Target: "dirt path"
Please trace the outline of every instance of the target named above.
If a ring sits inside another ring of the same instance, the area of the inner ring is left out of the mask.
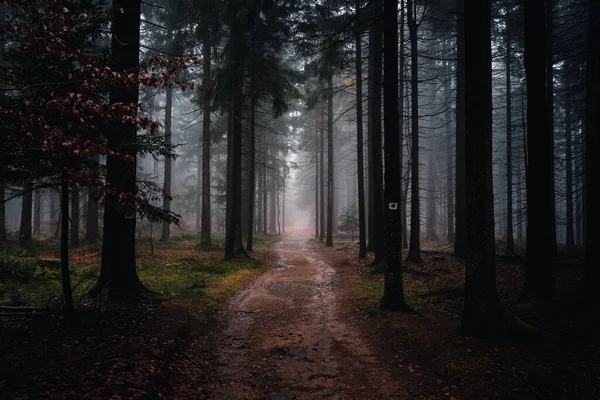
[[[285,237],[274,246],[279,258],[277,263],[245,290],[233,297],[224,311],[226,324],[219,342],[216,376],[222,386],[210,394],[210,398],[219,399],[247,398],[294,399],[336,399],[349,398],[372,399],[392,398],[398,388],[394,383],[385,381],[385,367],[380,364],[349,321],[341,319],[337,291],[340,281],[336,270],[322,260],[315,248],[308,244],[309,235],[296,232]]]

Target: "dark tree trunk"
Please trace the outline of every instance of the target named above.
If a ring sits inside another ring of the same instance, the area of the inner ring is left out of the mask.
[[[384,0],[384,63],[385,76],[383,85],[384,89],[385,159],[385,190],[384,194],[385,214],[385,259],[384,294],[381,304],[383,309],[398,311],[408,310],[404,298],[402,268],[401,211],[399,206],[401,198],[401,188],[399,184],[401,176],[401,166],[398,155],[400,147],[398,108],[398,42],[397,27],[398,4],[397,0]]]
[[[315,239],[319,239],[319,215],[320,217],[319,208],[319,131],[318,118],[315,112],[315,212],[314,210],[315,218]]]
[[[255,188],[255,156],[255,123],[256,101],[255,78],[252,76],[250,99],[250,105],[248,149],[249,164],[247,181],[248,189],[248,211],[247,234],[247,241],[246,250],[249,252],[253,251],[252,247],[253,245],[254,222]]]
[[[357,107],[356,111],[357,119],[357,171],[358,187],[359,229],[359,258],[363,258],[367,257],[366,231],[365,222],[365,204],[364,173],[363,129],[362,84],[362,41],[360,30],[356,35],[356,57],[355,61],[356,75],[356,95]],[[361,8],[361,0],[356,0],[356,18],[359,19]]]
[[[466,89],[465,95],[466,127],[465,153],[467,169],[466,179],[470,183],[466,188],[467,210],[467,254],[464,309],[461,330],[465,334],[480,337],[487,337],[498,331],[501,318],[500,305],[496,290],[495,263],[495,246],[492,173],[492,103],[491,42],[491,2],[474,0],[467,3],[464,16],[466,36],[465,49]]]
[[[94,187],[88,187],[88,194],[86,220],[86,235],[84,241],[87,243],[94,243],[100,240],[99,225],[99,211],[97,202],[95,196],[97,189]],[[91,177],[95,179],[98,175],[99,160],[99,156],[94,156],[90,173]]]
[[[437,221],[436,186],[436,178],[434,166],[434,162],[433,151],[431,151],[428,163],[428,174],[429,194],[427,203],[428,205],[428,212],[427,210],[428,218],[428,232],[427,239],[430,241],[438,241],[437,230]]]
[[[405,179],[403,174],[404,158],[404,135],[405,113],[405,90],[406,78],[405,80],[406,64],[405,49],[404,45],[405,37],[405,2],[402,0],[400,2],[400,31],[399,54],[399,127],[399,152],[400,174],[400,180],[398,183],[401,189],[400,209],[401,219],[401,226],[402,248],[406,248],[408,244],[407,237],[406,200],[406,193],[402,193],[402,185]]]
[[[28,180],[23,187],[23,192],[21,212],[20,228],[19,237],[19,243],[20,247],[25,248],[29,247],[31,245],[32,237],[32,223],[33,189],[33,182],[30,180]]]
[[[267,214],[268,190],[267,181],[267,170],[266,151],[264,151],[265,156],[263,158],[263,172],[262,170],[263,176],[262,175],[263,183],[263,201],[262,205],[263,209],[263,235],[267,235],[268,231]],[[263,137],[264,139],[264,134]]]
[[[549,217],[552,210],[552,153],[552,137],[548,124],[547,103],[545,82],[546,66],[545,58],[546,38],[544,23],[544,0],[528,0],[524,5],[525,44],[524,52],[527,86],[527,124],[528,164],[526,180],[527,184],[527,239],[525,284],[520,295],[522,299],[536,298],[547,299],[554,294],[551,259],[551,251],[555,235],[552,234],[553,224]]]
[[[172,158],[169,156],[165,156],[163,195],[163,211],[170,211],[171,197],[172,164]],[[172,142],[172,113],[173,93],[173,89],[172,85],[168,85],[166,91],[165,120],[165,141],[166,145],[170,146]],[[160,241],[163,242],[168,242],[170,238],[170,222],[165,221],[162,225],[162,231]]]
[[[566,246],[568,254],[572,254],[575,249],[574,232],[574,225],[573,186],[573,177],[572,132],[572,114],[570,100],[569,98],[565,103],[565,122],[566,160]]]
[[[275,166],[275,160],[273,163],[270,173],[269,185],[270,187],[270,197],[269,204],[270,208],[269,217],[269,233],[277,233],[277,217],[276,213],[277,209],[276,179],[276,175],[278,172]]]
[[[465,38],[464,13],[464,0],[457,0],[457,66],[456,101],[456,168],[455,176],[456,182],[455,234],[454,249],[454,256],[464,259],[467,255],[466,230],[466,181],[465,144]]]
[[[65,309],[65,314],[68,319],[72,318],[74,311],[74,306],[72,294],[71,282],[69,268],[69,185],[67,177],[63,176],[61,180],[61,212],[62,216],[61,221],[60,255],[61,263],[61,279],[63,298]]]
[[[134,161],[127,161],[108,154],[106,166],[106,183],[117,186],[117,193],[106,197],[104,220],[102,255],[99,289],[108,289],[110,297],[125,299],[136,295],[142,287],[136,271],[135,246],[136,224],[135,209],[133,205],[122,206],[118,200],[118,193],[136,193],[136,175],[137,127],[128,123],[118,123],[108,136],[108,146],[114,150],[132,157]],[[114,14],[112,22],[112,69],[116,72],[126,71],[137,74],[139,68],[140,16],[141,1],[125,0],[119,3],[124,12]],[[110,92],[110,103],[138,104],[138,88],[136,84],[129,87],[113,87]]]
[[[598,190],[598,177],[600,172],[599,145],[599,134],[600,124],[599,120],[600,110],[600,1],[592,0],[590,7],[588,49],[586,89],[586,115],[585,138],[585,181],[584,200],[586,205],[584,238],[586,263],[588,270],[588,276],[586,281],[584,301],[588,304],[598,304],[600,300],[598,289],[600,281],[600,270],[596,246],[600,241],[600,239],[596,225],[600,217],[597,206],[600,202],[600,196]]]
[[[372,71],[368,71],[372,80],[370,99],[371,103],[370,116],[371,127],[369,148],[370,152],[369,159],[369,167],[372,178],[369,183],[369,188],[371,192],[370,207],[373,214],[372,221],[375,257],[371,265],[377,265],[385,260],[385,238],[381,233],[385,231],[383,216],[383,184],[382,139],[381,97],[382,69],[382,39],[383,29],[381,20],[382,14],[382,1],[374,1],[372,5],[374,22],[369,32],[369,42]],[[396,64],[397,57],[393,59]]]
[[[42,193],[40,189],[34,191],[34,203],[33,226],[33,235],[40,235],[41,231],[41,201]]]
[[[555,0],[545,0],[546,43],[546,98],[547,110],[548,128],[550,136],[550,156],[549,160],[550,166],[549,168],[551,188],[550,195],[550,209],[547,217],[551,226],[550,230],[551,240],[549,251],[552,257],[556,257],[557,253],[556,215],[555,208],[555,183],[554,160],[554,71],[553,64],[554,60],[553,53],[553,4]]]
[[[205,88],[203,103],[203,122],[202,145],[202,200],[200,238],[201,245],[206,246],[211,246],[211,197],[210,174],[211,146],[211,140],[210,133],[211,129],[210,114],[210,91],[211,69],[210,60],[211,54],[210,39],[209,32],[204,36],[203,49],[205,61],[203,65],[203,84]]]
[[[7,239],[6,230],[6,222],[5,199],[5,187],[4,182],[0,179],[0,243],[4,243]]]
[[[79,188],[74,182],[71,186],[71,207],[70,220],[71,224],[70,237],[70,245],[73,249],[79,247],[80,213],[80,207]]]
[[[325,235],[325,188],[324,153],[324,143],[325,145],[324,137],[325,133],[324,124],[324,114],[322,109],[321,112],[320,135],[320,215],[321,229],[319,239],[321,243],[324,241]]]
[[[327,199],[327,225],[326,246],[333,246],[333,241],[332,237],[333,233],[333,222],[334,204],[333,181],[334,177],[333,172],[333,163],[334,161],[333,146],[333,71],[332,66],[329,66],[327,84],[327,98],[328,102],[327,111],[327,116],[328,120],[327,125],[328,147],[328,186],[327,190],[328,194]]]
[[[420,250],[420,210],[419,187],[419,146],[418,87],[418,60],[417,37],[417,23],[415,19],[415,14],[416,10],[413,4],[413,0],[408,0],[407,4],[408,10],[408,20],[411,48],[411,121],[412,131],[411,135],[412,139],[411,160],[411,224],[410,241],[408,257],[409,261],[417,263],[422,261]]]
[[[512,177],[513,173],[512,168],[512,113],[511,64],[512,60],[511,57],[512,47],[509,29],[506,27],[506,54],[505,58],[506,76],[506,153],[506,187],[507,203],[506,207],[507,213],[507,245],[506,252],[508,256],[512,256],[514,253],[513,216],[513,192]],[[510,15],[510,7],[507,8],[507,19]]]

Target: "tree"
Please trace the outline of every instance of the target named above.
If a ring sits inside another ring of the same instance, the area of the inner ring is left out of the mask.
[[[461,330],[464,334],[487,338],[497,328],[500,312],[500,305],[496,290],[495,263],[495,247],[492,172],[492,87],[491,58],[491,1],[467,0],[465,4],[464,24],[465,28],[465,104],[466,118],[465,157],[467,168],[466,180],[471,183],[466,187],[467,211],[467,252],[464,309]]]
[[[524,56],[527,84],[527,150],[528,160],[526,181],[527,187],[527,239],[525,284],[520,295],[521,299],[534,298],[548,299],[554,294],[551,259],[554,235],[552,232],[554,225],[549,217],[552,211],[553,188],[552,179],[552,143],[553,138],[549,128],[545,82],[546,66],[545,56],[546,38],[544,23],[544,0],[531,0],[524,3],[524,25],[525,29],[524,44]]]
[[[340,216],[338,230],[345,232],[350,232],[352,242],[354,239],[354,232],[359,229],[359,224],[358,209],[356,203],[352,202],[345,205]]]
[[[384,30],[384,90],[385,160],[385,187],[384,191],[385,217],[385,257],[384,294],[381,303],[382,308],[394,311],[401,311],[407,309],[404,299],[402,268],[402,230],[400,205],[401,201],[401,188],[399,184],[401,175],[401,167],[398,153],[400,149],[398,95],[398,37],[397,33],[398,27],[398,0],[384,0]]]
[[[32,217],[33,195],[33,190],[34,188],[32,179],[27,179],[23,187],[23,193],[21,209],[21,214],[19,236],[19,244],[22,248],[26,248],[31,245],[32,237]]]
[[[363,100],[362,85],[362,32],[357,29],[356,38],[356,97],[357,135],[357,168],[358,190],[358,211],[359,233],[359,258],[365,258],[367,253],[365,218],[365,204],[364,173],[364,160],[363,137],[363,109],[362,104]],[[358,24],[361,11],[361,0],[356,0],[355,9],[356,7],[356,20]]]
[[[418,46],[416,14],[416,6],[413,0],[407,0],[408,16],[408,23],[411,47],[411,127],[412,131],[411,136],[412,144],[411,155],[411,223],[409,253],[407,259],[412,262],[418,263],[422,261],[420,250],[420,210],[419,187],[419,129],[418,76]]]

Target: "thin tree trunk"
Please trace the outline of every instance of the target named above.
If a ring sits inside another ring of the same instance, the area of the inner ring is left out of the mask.
[[[321,110],[320,138],[320,198],[320,213],[321,229],[319,239],[321,243],[324,241],[325,233],[325,189],[324,154],[324,137],[325,133],[324,124],[324,113],[322,108]]]
[[[171,193],[172,167],[172,158],[169,156],[165,156],[163,195],[163,210],[170,213]],[[165,141],[166,145],[170,146],[172,142],[172,113],[173,93],[173,89],[172,85],[168,85],[166,91],[165,122]],[[168,242],[170,238],[170,222],[165,221],[162,225],[162,232],[160,242]]]
[[[465,138],[465,51],[464,0],[457,0],[457,66],[456,101],[456,168],[455,172],[456,186],[455,231],[454,252],[454,256],[464,259],[467,255],[466,230],[466,187]]]
[[[319,239],[319,215],[320,217],[319,208],[319,132],[318,119],[315,113],[315,176],[315,207],[314,211],[315,217],[315,239]]]
[[[31,245],[32,237],[32,220],[33,186],[33,182],[30,180],[28,180],[23,187],[22,205],[21,210],[21,215],[19,239],[19,243],[20,247],[25,248],[29,247]]]
[[[95,187],[88,187],[87,194],[88,199],[87,202],[86,225],[86,235],[84,241],[87,243],[94,243],[100,240],[99,219],[99,213],[98,204],[95,197],[97,190]],[[97,179],[98,175],[99,161],[99,154],[93,157],[91,162],[92,166],[90,172],[90,174],[93,179]]]
[[[4,181],[0,180],[0,243],[4,243],[7,239],[6,230],[6,222],[5,199],[5,188]]]
[[[367,257],[366,231],[365,220],[365,204],[364,173],[364,160],[363,137],[363,110],[362,103],[363,99],[362,86],[362,41],[360,30],[356,35],[356,57],[355,61],[356,75],[356,99],[357,103],[356,107],[357,123],[357,176],[358,180],[359,236],[359,258],[363,258]],[[357,22],[360,15],[361,7],[361,0],[356,0],[356,14]]]
[[[599,147],[599,136],[600,124],[599,120],[600,108],[600,1],[593,0],[590,6],[588,46],[588,55],[586,71],[586,113],[585,136],[585,156],[584,160],[585,170],[585,221],[584,234],[586,263],[588,270],[588,276],[586,281],[584,301],[587,305],[600,303],[598,288],[600,280],[600,268],[598,264],[598,256],[596,247],[600,240],[598,230],[595,225],[599,219],[598,205],[600,201],[600,196],[598,190],[598,177],[600,172]]]
[[[506,206],[507,214],[507,245],[506,252],[508,256],[512,256],[514,253],[513,216],[513,199],[512,170],[512,114],[511,63],[512,61],[511,56],[512,49],[510,33],[506,27],[506,54],[505,58],[506,76],[506,136],[507,140],[506,147],[506,155],[507,159],[506,164],[506,190],[507,202]],[[510,7],[508,7],[507,14],[507,19],[510,15]]]
[[[572,120],[570,98],[565,103],[565,122],[566,158],[566,246],[568,254],[572,254],[575,249],[574,232],[574,221],[573,214],[574,210],[573,201],[573,171],[572,138]]]
[[[33,235],[40,235],[41,231],[41,199],[42,193],[40,189],[34,191],[34,203],[33,226]]]
[[[68,319],[72,318],[74,314],[74,308],[69,267],[69,184],[66,176],[62,176],[61,183],[61,214],[62,214],[60,247],[61,269],[61,279],[64,305],[65,307],[65,314]]]
[[[401,190],[404,179],[404,144],[405,104],[405,90],[406,78],[405,74],[406,70],[406,61],[404,44],[405,38],[405,4],[404,0],[400,0],[400,24],[399,59],[399,124],[398,128],[399,132],[399,152],[400,174],[400,179],[399,183]],[[405,193],[401,193],[400,205],[401,223],[402,248],[407,247],[407,234],[406,203]]]
[[[327,121],[328,151],[328,190],[327,209],[327,229],[326,246],[333,246],[333,241],[332,237],[333,233],[333,215],[334,211],[333,186],[334,185],[333,181],[334,177],[333,172],[333,162],[334,160],[333,147],[333,73],[332,66],[329,66],[327,85],[328,85],[327,92],[327,98],[328,102],[327,111],[328,123]]]
[[[551,241],[549,250],[552,257],[557,255],[556,213],[555,208],[555,183],[554,160],[554,87],[553,46],[553,6],[554,0],[545,0],[546,39],[546,100],[547,108],[548,128],[550,136],[550,156],[549,161],[551,190],[550,193],[550,206],[548,218],[551,227],[550,229]]]
[[[211,191],[210,172],[211,150],[211,141],[210,132],[211,128],[210,115],[210,94],[211,68],[210,59],[211,55],[210,36],[206,32],[203,43],[203,49],[205,61],[203,65],[203,84],[205,88],[203,102],[203,122],[202,145],[202,202],[201,217],[200,240],[201,245],[206,246],[211,246]]]
[[[246,249],[248,252],[252,252],[254,227],[255,191],[255,156],[255,131],[256,93],[254,71],[252,71],[250,91],[249,139],[248,147],[249,167],[247,180],[248,188],[248,211],[247,234],[247,242]]]
[[[422,261],[420,250],[420,210],[419,187],[419,139],[418,94],[418,65],[417,32],[417,25],[414,14],[416,10],[413,6],[413,0],[408,0],[407,4],[408,10],[408,22],[411,46],[411,116],[412,134],[411,179],[411,227],[409,253],[407,259],[412,262],[418,263]]]
[[[80,217],[80,205],[79,190],[78,186],[74,183],[72,183],[71,188],[71,207],[70,220],[71,224],[70,237],[70,245],[73,249],[79,247],[79,239]]]

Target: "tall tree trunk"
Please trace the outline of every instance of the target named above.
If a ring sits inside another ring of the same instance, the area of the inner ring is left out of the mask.
[[[446,139],[448,142],[446,160],[446,219],[446,236],[448,243],[453,244],[455,232],[454,229],[454,191],[453,168],[453,148],[451,145],[452,132],[451,131],[452,126],[447,121],[446,126]],[[450,80],[448,79],[444,85],[444,90],[445,98],[450,98],[452,89]],[[446,62],[444,62],[445,70],[451,74],[451,70]]]
[[[68,319],[72,318],[74,313],[74,308],[69,267],[69,185],[67,176],[61,176],[61,212],[62,216],[61,221],[60,255],[61,263],[61,279],[63,298],[65,309],[65,314]]]
[[[25,248],[29,247],[31,245],[32,237],[32,219],[33,187],[33,183],[31,180],[27,180],[23,187],[23,191],[21,213],[20,228],[19,239],[19,243],[20,247]]]
[[[267,214],[268,197],[267,174],[267,170],[266,151],[264,151],[265,156],[263,158],[263,172],[262,170],[263,175],[262,180],[263,178],[263,205],[262,203],[263,211],[263,235],[267,235],[268,231]],[[263,137],[264,140],[264,134]]]
[[[246,250],[249,252],[254,251],[252,250],[253,244],[254,223],[255,183],[255,156],[255,124],[256,101],[255,78],[253,74],[250,89],[250,95],[249,138],[248,150],[249,164],[247,181],[248,187],[248,211],[247,234],[247,243]]]
[[[572,116],[570,100],[569,98],[565,103],[565,122],[566,160],[566,246],[568,254],[572,254],[575,249],[574,232],[574,221],[573,217],[574,213],[573,200],[573,177],[572,132]]]
[[[129,298],[135,295],[142,287],[136,271],[135,246],[136,225],[135,208],[133,204],[122,206],[118,199],[118,193],[136,193],[136,173],[137,127],[129,123],[118,123],[108,135],[108,147],[123,154],[131,156],[133,160],[128,161],[108,154],[106,165],[106,182],[117,187],[117,193],[106,196],[105,205],[102,256],[99,289],[107,288],[111,298]],[[140,1],[132,0],[123,0],[118,3],[124,12],[114,13],[112,24],[112,36],[111,47],[112,69],[116,72],[138,73],[139,66],[140,20]],[[113,87],[110,92],[110,103],[138,104],[138,85],[131,85],[127,87]]]
[[[551,188],[550,197],[550,208],[548,218],[551,227],[550,229],[551,241],[549,250],[552,257],[556,257],[557,253],[556,215],[555,206],[555,182],[554,159],[554,68],[553,64],[554,60],[553,53],[553,6],[554,0],[545,0],[545,7],[546,37],[546,96],[547,109],[548,127],[550,137],[550,153],[551,157],[549,158],[550,168],[549,166]]]
[[[527,140],[528,146],[527,191],[527,218],[528,216],[525,284],[520,295],[522,299],[535,298],[548,299],[554,294],[551,260],[551,252],[554,236],[551,231],[554,227],[549,217],[552,207],[552,153],[552,137],[548,124],[548,113],[545,82],[546,66],[545,58],[546,38],[544,23],[544,0],[528,0],[524,5],[524,17],[525,35],[524,56],[527,85]]]
[[[319,208],[319,131],[318,118],[315,112],[315,208],[314,212],[315,216],[315,239],[319,239],[319,215],[320,217]]]
[[[277,218],[276,214],[277,206],[277,196],[276,179],[277,170],[275,166],[275,160],[273,163],[270,173],[270,177],[269,181],[270,187],[270,199],[269,204],[270,208],[269,225],[269,233],[277,233]]]
[[[7,239],[6,230],[6,222],[5,199],[5,188],[4,181],[0,179],[0,243],[4,243]]]
[[[585,137],[585,156],[584,160],[585,170],[585,188],[584,192],[586,208],[585,219],[585,231],[584,235],[586,264],[588,269],[588,276],[586,281],[584,301],[589,304],[598,304],[600,300],[598,289],[600,281],[600,270],[596,246],[600,241],[598,230],[595,225],[600,218],[598,207],[600,200],[598,189],[598,178],[600,171],[600,161],[598,155],[600,151],[599,144],[599,136],[600,124],[599,120],[600,110],[600,0],[592,0],[590,6],[589,28],[588,39],[588,55],[586,71],[587,76],[586,83],[586,114]]]
[[[399,152],[400,174],[400,180],[398,183],[402,190],[402,184],[405,179],[403,172],[404,160],[404,135],[405,113],[405,106],[406,62],[404,42],[405,40],[405,4],[404,0],[400,0],[400,31],[399,54],[399,127]],[[408,244],[407,237],[406,200],[405,193],[401,193],[400,205],[402,248],[406,248]]]
[[[427,212],[428,216],[428,240],[433,241],[438,241],[437,232],[437,221],[436,186],[436,179],[434,166],[434,162],[433,151],[430,151],[429,159],[428,164],[428,174],[429,194],[427,204],[428,204],[428,208]]]
[[[324,241],[326,228],[325,227],[325,188],[324,153],[324,143],[325,145],[324,137],[325,133],[324,124],[324,112],[321,108],[320,138],[320,213],[321,229],[319,239],[321,243]]]
[[[327,89],[327,99],[328,103],[327,110],[327,116],[328,120],[327,125],[328,147],[328,186],[327,190],[328,194],[327,199],[327,227],[326,246],[333,246],[333,241],[332,237],[333,233],[333,226],[334,204],[333,181],[334,177],[333,172],[333,162],[334,160],[333,147],[333,71],[332,66],[328,66]]]
[[[95,187],[88,187],[87,194],[88,199],[87,202],[86,225],[86,235],[84,241],[87,243],[95,243],[100,240],[99,225],[99,213],[98,204],[95,197],[97,190]],[[90,175],[95,180],[98,176],[99,160],[99,154],[93,157],[91,164],[92,164]]]
[[[71,194],[71,207],[70,220],[71,224],[70,237],[70,245],[73,249],[79,247],[79,241],[80,219],[80,205],[79,190],[78,185],[72,182],[70,196]]]
[[[373,213],[372,222],[374,233],[373,238],[375,255],[372,265],[377,265],[385,260],[385,238],[380,233],[385,231],[383,216],[383,182],[382,145],[381,91],[382,75],[382,39],[383,29],[381,20],[382,14],[382,1],[375,1],[372,5],[372,14],[375,20],[369,32],[369,46],[372,69],[369,73],[372,80],[370,99],[371,103],[370,116],[371,127],[369,148],[370,152],[369,159],[369,167],[372,178],[368,184],[371,191],[370,207]],[[393,62],[398,62],[396,57]]]
[[[496,290],[495,263],[495,246],[492,173],[492,108],[491,1],[472,0],[465,9],[464,20],[466,35],[465,48],[466,90],[465,94],[466,128],[465,155],[468,167],[466,178],[469,183],[466,188],[467,210],[467,254],[464,309],[461,329],[464,334],[480,337],[487,337],[498,331],[501,318],[500,305]]]
[[[203,49],[205,61],[203,65],[203,84],[205,88],[203,102],[203,122],[202,145],[202,202],[201,217],[200,240],[201,245],[206,246],[211,246],[211,190],[210,173],[211,145],[210,96],[211,66],[210,61],[211,55],[210,34],[206,32],[203,42]]]
[[[361,32],[358,31],[355,38],[356,44],[356,56],[355,60],[356,78],[356,95],[357,135],[357,177],[358,181],[359,241],[359,258],[363,258],[367,257],[366,229],[365,222],[365,204],[364,173],[364,160],[363,137],[363,110],[362,103],[363,99],[362,86],[362,43]],[[356,0],[356,19],[359,20],[361,9],[361,0]]]
[[[455,170],[456,188],[455,229],[454,256],[464,259],[467,255],[466,230],[466,181],[465,144],[465,45],[464,0],[457,0],[457,69],[456,92],[456,164]]]
[[[418,86],[418,60],[417,37],[417,24],[415,18],[416,9],[413,5],[413,0],[408,0],[407,4],[408,10],[408,23],[411,47],[411,120],[412,132],[411,169],[411,227],[409,251],[407,260],[417,263],[422,261],[420,250],[420,210],[419,187],[419,147]]]
[[[172,158],[169,156],[165,156],[163,194],[163,210],[168,212],[170,211],[171,195],[172,165]],[[172,142],[172,114],[173,92],[173,87],[169,84],[166,90],[165,121],[165,142],[167,146],[170,146]],[[168,242],[170,238],[170,222],[165,221],[162,225],[162,231],[160,241],[163,242]]]
[[[513,216],[513,192],[512,177],[513,173],[512,168],[512,107],[511,64],[512,60],[511,57],[512,47],[509,29],[507,27],[505,32],[506,40],[506,53],[505,57],[506,77],[506,153],[507,160],[506,163],[506,188],[507,202],[506,206],[507,214],[507,245],[506,252],[508,256],[512,256],[514,253]],[[507,9],[507,19],[510,15],[510,6]]]
[[[399,184],[401,176],[401,166],[398,155],[400,147],[398,108],[398,42],[397,27],[398,4],[397,0],[384,0],[384,68],[385,72],[384,89],[385,159],[385,190],[384,194],[385,214],[385,259],[384,294],[381,304],[383,309],[388,309],[394,311],[402,311],[408,309],[404,299],[402,268],[401,211],[399,207],[401,198],[401,188]]]
[[[42,206],[41,201],[42,193],[40,189],[34,191],[34,203],[33,226],[33,235],[40,235],[41,231],[41,210]]]

